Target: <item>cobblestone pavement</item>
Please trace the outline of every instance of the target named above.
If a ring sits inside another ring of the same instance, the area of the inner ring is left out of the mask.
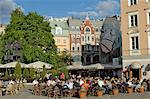
[[[150,92],[146,92],[143,94],[137,93],[129,94],[131,95],[125,94],[120,94],[117,96],[109,95],[105,95],[101,97],[91,96],[90,96],[85,99],[150,99]],[[18,94],[13,96],[8,96],[10,95],[6,96],[0,96],[0,99],[55,99],[53,98],[49,98],[45,96],[38,96],[32,95],[31,90],[30,92],[31,87],[27,87],[24,89],[20,90]],[[63,98],[60,99],[78,99],[80,98],[72,97],[65,97]]]

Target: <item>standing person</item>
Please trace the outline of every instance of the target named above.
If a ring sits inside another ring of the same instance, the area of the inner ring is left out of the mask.
[[[63,73],[61,73],[60,78],[60,80],[65,80],[65,74]]]

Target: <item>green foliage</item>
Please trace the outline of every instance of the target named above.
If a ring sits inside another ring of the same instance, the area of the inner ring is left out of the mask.
[[[62,51],[62,52],[59,56],[62,61],[67,65],[71,65],[73,60],[72,59],[71,54],[66,51]]]
[[[43,69],[41,73],[41,78],[43,79],[47,73],[47,71],[45,67],[45,65],[43,65]]]
[[[64,73],[66,78],[68,77],[68,72],[67,65],[69,65],[71,57],[70,54],[67,53],[67,51],[63,51],[61,54],[61,55],[56,56],[60,58],[56,58],[58,59],[54,61],[56,61],[55,65],[52,69],[51,72],[53,77],[58,76],[62,73]]]
[[[62,53],[62,55],[58,55],[57,52],[57,48],[54,41],[53,36],[51,33],[51,27],[49,27],[49,23],[46,21],[44,21],[44,18],[36,13],[37,12],[31,12],[26,15],[19,9],[15,9],[11,14],[10,24],[6,27],[4,35],[0,36],[0,62],[2,63],[6,63],[10,61],[15,61],[13,60],[7,60],[7,61],[3,58],[7,55],[8,56],[12,56],[16,54],[16,49],[9,47],[12,46],[16,43],[20,45],[18,46],[21,48],[17,49],[17,50],[20,55],[20,57],[19,61],[27,64],[30,63],[37,61],[41,61],[49,63],[53,65],[54,67],[52,71],[54,75],[58,75],[62,72],[64,72],[67,76],[67,72],[66,65],[69,65],[71,60],[71,55],[66,52]],[[29,70],[29,73],[31,78],[35,78],[35,71],[33,68]],[[20,78],[20,71],[16,69],[15,76],[18,78]],[[41,75],[43,78],[43,76],[46,72],[43,67],[43,71],[44,70]]]
[[[36,75],[35,70],[34,68],[30,68],[29,70],[30,76],[33,80],[35,77],[35,73]]]
[[[29,71],[26,67],[23,71],[23,77],[27,79],[30,75],[29,72]]]
[[[7,69],[6,68],[5,76],[4,74],[4,79],[8,79],[9,77],[9,73]]]
[[[6,55],[10,55],[15,54],[15,52],[16,50],[9,48],[10,49],[6,49],[6,45],[11,45],[17,42],[19,43],[20,49],[20,54],[21,58],[20,61],[24,63],[29,63],[34,62],[39,60],[44,62],[53,63],[52,61],[55,60],[56,57],[53,56],[57,55],[57,48],[54,41],[53,36],[51,33],[51,29],[48,22],[44,21],[44,18],[36,13],[34,12],[30,12],[29,14],[25,15],[20,10],[16,9],[13,13],[12,11],[10,24],[6,27],[5,34],[1,36],[1,41],[0,45],[2,46],[2,48],[0,47],[0,61],[1,59],[2,63],[6,63],[8,62],[4,60],[4,56]]]
[[[21,79],[22,74],[21,67],[20,63],[18,62],[17,61],[16,67],[14,69],[14,77],[18,79]]]

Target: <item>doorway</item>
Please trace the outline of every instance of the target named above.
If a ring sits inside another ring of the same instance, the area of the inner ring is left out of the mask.
[[[138,79],[139,79],[139,78],[140,74],[139,76],[140,72],[139,74],[140,70],[138,69],[132,69],[132,77],[134,77]]]

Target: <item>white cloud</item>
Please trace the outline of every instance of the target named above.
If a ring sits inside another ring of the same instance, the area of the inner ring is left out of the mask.
[[[95,9],[99,16],[105,17],[103,16],[109,16],[113,15],[118,14],[117,12],[120,6],[118,5],[120,5],[118,0],[103,0],[105,1],[101,1],[96,5],[96,9]]]
[[[86,16],[88,12],[88,15],[93,16],[98,16],[104,18],[102,17],[110,16],[118,14],[118,10],[120,6],[119,7],[120,3],[119,5],[119,0],[105,0],[103,1],[98,2],[95,6],[95,8],[88,6],[90,7],[85,8],[85,10],[90,10],[92,11],[78,12],[74,11],[72,12],[68,12],[68,14],[76,16]]]
[[[9,23],[7,22],[10,16],[10,14],[14,9],[20,7],[23,11],[22,7],[21,7],[18,5],[12,0],[0,0],[0,24],[3,23]]]
[[[91,16],[98,16],[96,12],[94,11],[89,11],[85,12],[68,12],[68,14],[76,16],[86,16],[87,14]]]

